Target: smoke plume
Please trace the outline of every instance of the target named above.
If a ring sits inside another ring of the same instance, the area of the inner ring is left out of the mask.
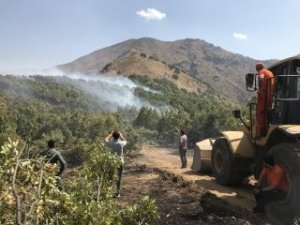
[[[56,68],[52,68],[45,70],[23,70],[11,71],[5,75],[11,75],[23,77],[31,77],[36,75],[43,76],[50,76],[55,78],[57,82],[64,83],[70,83],[77,88],[92,96],[97,98],[100,102],[104,102],[106,106],[105,108],[112,111],[116,111],[120,107],[136,107],[134,108],[148,107],[158,109],[158,112],[162,110],[153,106],[147,101],[142,99],[134,93],[136,88],[141,88],[147,91],[159,94],[158,92],[152,90],[147,87],[141,86],[136,84],[128,78],[120,76],[99,74],[95,75],[89,75],[74,73],[64,73]]]

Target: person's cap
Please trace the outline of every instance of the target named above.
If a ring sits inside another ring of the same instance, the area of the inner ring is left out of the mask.
[[[263,64],[261,63],[256,63],[256,71],[259,71],[264,68]]]

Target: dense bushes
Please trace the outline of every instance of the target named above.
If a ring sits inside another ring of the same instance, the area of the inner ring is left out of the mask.
[[[231,115],[233,106],[226,102],[203,95],[192,94],[178,89],[174,84],[166,80],[152,80],[147,77],[136,76],[130,78],[138,83],[152,89],[136,88],[135,94],[152,105],[146,108],[134,109],[119,108],[118,112],[112,113],[103,111],[103,103],[93,96],[87,94],[73,86],[69,78],[33,77],[29,79],[10,77],[0,77],[0,85],[3,89],[0,95],[1,113],[0,126],[1,130],[0,137],[0,145],[8,137],[19,137],[23,139],[30,138],[30,143],[35,146],[41,146],[49,138],[57,138],[61,143],[61,147],[69,151],[68,157],[72,163],[80,163],[84,159],[71,159],[71,153],[80,151],[78,146],[82,141],[87,144],[98,142],[112,130],[117,129],[122,130],[129,140],[128,149],[132,150],[137,149],[138,144],[143,140],[151,138],[169,141],[174,141],[176,127],[186,129],[192,147],[195,142],[207,137],[217,136],[220,130],[231,129],[235,127],[237,122]],[[148,133],[140,129],[147,129],[152,133],[151,137],[139,136]]]
[[[134,125],[142,127],[159,132],[157,137],[168,142],[175,142],[176,135],[175,130],[180,128],[185,129],[189,137],[190,147],[192,147],[199,140],[209,137],[215,137],[219,135],[221,130],[234,129],[237,125],[237,120],[233,118],[232,113],[234,106],[227,102],[203,95],[198,95],[180,90],[167,80],[150,80],[145,77],[133,76],[130,77],[143,85],[151,87],[154,91],[146,91],[143,89],[137,89],[136,94],[147,100],[158,108],[141,108],[138,115],[134,121]]]
[[[19,224],[123,224],[147,224],[157,217],[156,207],[153,201],[147,197],[143,198],[139,204],[119,209],[112,198],[114,174],[115,169],[118,165],[118,160],[107,151],[103,145],[104,137],[113,130],[117,129],[122,131],[128,142],[125,151],[137,151],[140,143],[153,143],[158,141],[166,143],[176,143],[176,130],[180,128],[185,129],[188,135],[191,148],[195,142],[203,138],[217,136],[221,129],[230,129],[236,126],[236,122],[231,116],[232,105],[204,95],[191,94],[178,88],[168,80],[152,80],[146,77],[130,76],[134,81],[144,86],[135,89],[135,94],[148,103],[149,107],[135,108],[119,108],[114,112],[105,111],[107,104],[93,96],[84,92],[73,85],[69,78],[56,78],[35,76],[30,78],[6,77],[0,76],[0,175],[1,179],[0,190],[0,215],[5,215],[0,218],[0,224],[14,224],[19,217]],[[45,148],[48,139],[55,139],[70,167],[76,167],[66,181],[66,193],[62,193],[57,190],[55,178],[52,171],[56,168],[47,167],[39,157],[39,151]],[[8,141],[9,136],[13,140],[19,140],[20,145],[15,141]],[[12,179],[15,183],[15,191],[12,187]],[[15,205],[18,200],[19,206]]]

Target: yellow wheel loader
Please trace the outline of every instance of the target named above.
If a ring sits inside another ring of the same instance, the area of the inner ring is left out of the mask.
[[[262,169],[262,159],[265,154],[269,154],[273,156],[278,163],[283,167],[286,172],[289,184],[289,189],[288,196],[284,200],[271,203],[267,207],[267,212],[273,216],[280,219],[285,224],[289,224],[293,218],[300,216],[300,57],[292,57],[281,61],[268,68],[274,74],[275,80],[275,89],[272,98],[272,106],[267,113],[266,133],[262,136],[256,137],[255,131],[256,113],[256,102],[249,103],[250,121],[245,122],[242,118],[239,110],[234,111],[234,116],[239,119],[244,124],[240,131],[228,131],[222,132],[222,136],[215,139],[209,142],[205,140],[197,143],[195,150],[200,156],[198,159],[194,157],[194,161],[201,165],[205,165],[193,169],[198,171],[207,170],[207,165],[209,165],[217,182],[222,185],[237,186],[248,176],[253,174],[257,177],[260,173]],[[258,85],[258,81],[255,74],[246,74],[246,87],[248,91],[256,91]],[[211,160],[208,164],[208,151]],[[205,158],[201,158],[201,155],[205,155]],[[207,143],[211,143],[210,147]]]

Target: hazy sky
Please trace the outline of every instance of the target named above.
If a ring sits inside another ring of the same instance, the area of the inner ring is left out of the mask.
[[[195,38],[204,40],[227,50],[257,59],[266,59],[275,58],[280,59],[300,53],[300,0],[294,0],[156,0],[0,0],[0,71],[18,68],[34,68],[51,67],[55,65],[65,63],[97,50],[131,38],[151,37],[163,40],[175,40],[187,38]]]

